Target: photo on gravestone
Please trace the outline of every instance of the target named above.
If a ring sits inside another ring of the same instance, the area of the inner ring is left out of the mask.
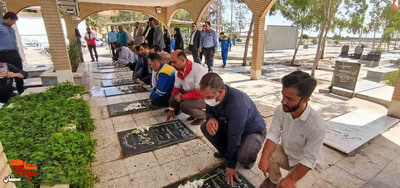
[[[102,81],[102,86],[105,87],[119,86],[124,85],[128,85],[135,84],[135,82],[131,79],[116,79],[112,80],[102,80],[101,83]]]
[[[112,87],[106,88],[104,89],[105,95],[106,96],[111,96],[127,94],[138,93],[143,92],[147,92],[149,91],[145,88],[139,85],[130,85],[128,86],[124,86]]]
[[[342,88],[355,91],[356,83],[357,83],[358,77],[360,71],[361,65],[360,63],[355,63],[339,61],[336,61],[332,80],[331,86],[336,87]]]
[[[178,120],[171,121],[157,124],[141,129],[137,128],[126,131],[118,132],[118,136],[124,157],[127,157],[150,151],[182,142],[194,139],[196,136],[182,121]]]
[[[158,109],[161,107],[158,107],[151,105],[151,103],[150,99],[144,99],[146,100],[141,100],[130,102],[121,103],[108,105],[107,106],[110,117],[124,115],[142,112],[152,110]]]
[[[238,188],[255,188],[248,180],[244,178],[244,176],[239,173],[239,179],[242,181],[238,182],[237,183],[235,179],[235,185],[231,186],[227,184],[227,178],[225,172],[225,168],[226,167],[223,166],[219,167],[198,175],[196,175],[185,180],[181,181],[175,183],[164,187],[165,188],[176,188],[180,186],[186,187],[184,186],[187,185],[187,187],[192,187],[194,186],[189,186],[189,184],[193,183],[197,180],[202,180],[204,181],[201,187],[202,188],[229,188],[233,187]]]
[[[8,73],[8,67],[7,63],[0,63],[0,78],[6,77]]]

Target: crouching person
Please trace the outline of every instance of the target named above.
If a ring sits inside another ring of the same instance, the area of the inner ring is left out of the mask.
[[[265,176],[270,175],[264,181],[260,187],[265,188],[274,188],[278,186],[283,187],[304,187],[301,180],[306,175],[308,171],[312,170],[319,161],[326,128],[323,120],[317,112],[312,109],[308,102],[312,93],[316,86],[316,80],[312,78],[309,74],[301,71],[296,71],[283,77],[282,82],[283,87],[282,92],[283,97],[280,105],[275,109],[271,127],[267,135],[267,140],[263,150],[259,165]],[[283,180],[280,168],[290,171],[289,173]]]
[[[4,63],[0,63],[1,69],[2,69],[0,73],[0,103],[7,103],[11,97],[15,96],[16,95],[14,92],[15,88],[13,87],[14,79],[14,78],[18,78],[25,79],[28,77],[28,73],[22,70],[11,64]]]
[[[160,55],[156,53],[150,53],[149,56],[149,60],[151,68],[155,71],[156,75],[156,83],[154,88],[150,95],[151,103],[152,105],[162,107],[168,107],[169,105],[169,99],[171,95],[174,86],[175,80],[175,71],[173,67],[163,62],[163,61]]]
[[[239,181],[236,169],[237,161],[244,167],[248,169],[252,167],[256,161],[259,152],[265,139],[266,133],[266,124],[263,119],[255,104],[246,94],[239,90],[225,85],[222,79],[218,74],[210,72],[203,77],[200,83],[200,89],[206,103],[206,113],[207,121],[201,125],[201,130],[206,138],[207,138],[219,152],[213,155],[218,158],[225,158],[227,181],[232,186],[234,179]]]

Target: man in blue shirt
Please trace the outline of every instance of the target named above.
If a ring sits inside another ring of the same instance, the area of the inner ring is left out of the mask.
[[[222,69],[226,67],[226,63],[228,55],[228,51],[231,51],[231,40],[229,36],[226,36],[224,32],[221,32],[220,34],[219,43],[221,43],[221,53],[223,61]]]
[[[206,23],[205,21],[205,31],[202,32],[200,42],[200,46],[198,50],[200,53],[202,52],[204,56],[205,62],[205,64],[207,64],[209,72],[212,72],[213,70],[214,57],[214,53],[216,53],[218,49],[218,40],[217,33],[212,29],[211,28],[211,23],[207,21]]]
[[[254,165],[255,161],[265,139],[266,133],[266,125],[261,115],[253,101],[244,93],[237,89],[225,85],[221,77],[217,74],[212,72],[204,75],[200,82],[200,89],[206,104],[206,115],[207,121],[201,125],[201,130],[204,135],[213,145],[219,151],[213,155],[218,158],[225,158],[227,181],[228,184],[232,185],[235,179],[239,181],[238,175],[236,169],[237,162],[241,163],[243,167],[249,169]]]
[[[18,19],[17,15],[13,12],[7,12],[0,21],[0,62],[8,63],[13,65],[19,69],[23,70],[22,64],[22,60],[19,54],[17,45],[15,32],[13,28],[12,29],[12,25],[14,25]],[[22,79],[20,78],[16,78],[15,80],[18,93],[20,94],[23,93],[24,89],[24,83]]]
[[[126,46],[128,42],[128,36],[126,32],[122,30],[124,29],[122,28],[124,27],[120,26],[118,27],[119,31],[117,34],[117,43],[123,45],[121,46]]]
[[[111,30],[112,31],[108,32],[108,43],[111,49],[113,57],[115,56],[115,48],[112,44],[116,43],[117,41],[117,33],[114,29],[114,26],[111,26]]]
[[[156,71],[156,85],[150,95],[151,103],[152,105],[162,107],[168,107],[169,105],[169,99],[171,95],[174,86],[175,80],[175,71],[173,67],[169,65],[164,62],[163,61],[160,55],[156,53],[150,53],[149,56],[149,60],[151,68],[155,71]]]

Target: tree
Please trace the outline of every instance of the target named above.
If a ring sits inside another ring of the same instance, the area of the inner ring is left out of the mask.
[[[277,7],[283,16],[288,20],[292,21],[293,24],[297,26],[300,31],[300,37],[291,62],[291,66],[294,66],[296,56],[300,45],[303,38],[303,31],[312,27],[315,19],[314,15],[312,12],[312,6],[315,2],[315,0],[278,0],[277,5]]]
[[[370,21],[367,26],[367,32],[369,32],[372,30],[373,30],[374,36],[373,44],[372,46],[372,50],[374,50],[375,46],[375,42],[376,34],[380,29],[382,27],[381,18],[382,13],[385,6],[384,5],[386,4],[382,3],[382,0],[369,0],[370,4],[372,5],[372,9],[369,14],[370,16]]]
[[[186,10],[182,9],[178,9],[173,18],[173,20],[188,21],[193,21],[191,17],[190,16],[190,15]]]
[[[140,12],[130,11],[118,11],[118,12],[115,16],[111,16],[110,19],[113,22],[133,21],[139,21],[146,20],[150,17],[149,16]]]
[[[97,32],[103,33],[102,32],[102,28],[104,27],[107,20],[104,16],[102,16],[97,13],[94,14],[89,16],[85,19],[87,25],[89,28],[89,26]]]
[[[385,8],[383,9],[381,17],[381,22],[384,28],[382,36],[382,42],[386,42],[387,44],[387,51],[389,51],[390,43],[392,38],[399,32],[400,28],[400,12],[394,9],[391,2],[387,1],[384,1],[387,3]]]
[[[252,17],[249,29],[246,40],[244,55],[243,60],[242,66],[247,66],[247,59],[248,49],[250,38],[253,28],[254,24],[254,20],[253,17]]]
[[[249,23],[247,19],[246,20],[246,15],[248,15],[250,11],[245,3],[241,0],[235,0],[237,1],[237,5],[235,7],[235,27],[239,29],[239,37],[240,39],[242,29],[245,29],[245,25],[246,27]]]

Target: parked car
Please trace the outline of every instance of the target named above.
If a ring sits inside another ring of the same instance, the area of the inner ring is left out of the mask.
[[[104,46],[104,44],[101,40],[97,39],[96,40],[96,46]],[[88,46],[87,45],[87,44],[86,40],[82,39],[81,41],[81,45],[84,47]]]

